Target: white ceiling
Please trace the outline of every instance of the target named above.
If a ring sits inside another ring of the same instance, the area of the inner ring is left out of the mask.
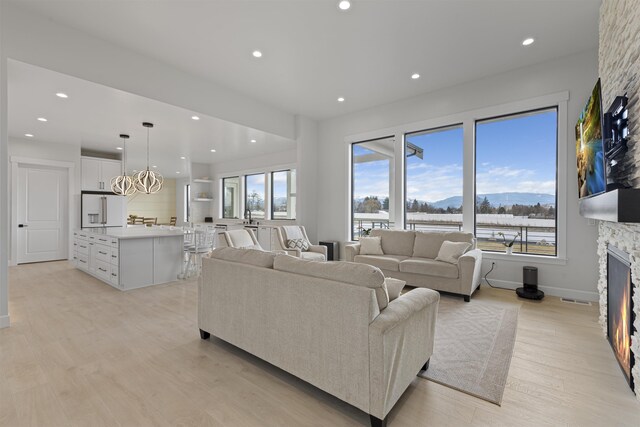
[[[115,148],[123,144],[118,134],[125,133],[131,136],[127,143],[128,169],[141,169],[146,166],[146,129],[141,126],[143,121],[153,122],[155,126],[150,132],[151,161],[165,177],[180,177],[189,172],[189,162],[212,163],[232,160],[295,149],[294,141],[153,100],[34,66],[11,60],[8,64],[8,113],[10,137],[26,139],[24,133],[34,134],[31,139],[46,143],[63,143],[77,145],[84,149],[121,153]],[[59,92],[66,93],[70,98],[62,99],[55,95]],[[190,118],[195,114],[201,119],[196,122]],[[47,123],[37,121],[38,117],[47,118]]]
[[[242,92],[286,111],[321,119],[363,109],[597,47],[599,0],[501,0],[379,1],[352,0],[353,6],[348,12],[338,11],[337,0],[175,1],[43,1],[21,0],[19,5],[54,20]],[[530,36],[537,40],[531,47],[521,47],[521,41]],[[265,55],[260,59],[252,58],[251,51],[261,49]],[[412,80],[409,75],[420,72],[420,80]],[[347,98],[345,103],[335,102],[339,96]]]

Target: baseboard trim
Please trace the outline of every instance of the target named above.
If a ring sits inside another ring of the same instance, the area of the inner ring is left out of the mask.
[[[4,328],[8,328],[10,325],[10,316],[8,315],[3,315],[5,316],[0,316],[0,329]]]
[[[594,302],[599,302],[599,294],[595,292],[576,290],[551,286],[539,285],[539,289],[551,296],[569,298],[589,301]],[[491,284],[497,287],[516,290],[515,289],[523,286],[522,283],[495,279],[490,279]],[[485,279],[481,280],[483,285],[488,285]]]

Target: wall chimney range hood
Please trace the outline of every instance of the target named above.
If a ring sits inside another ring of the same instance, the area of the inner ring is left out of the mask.
[[[640,223],[640,189],[630,188],[626,189],[617,189],[591,197],[579,200],[579,211],[581,216],[593,219],[612,222],[631,223]]]

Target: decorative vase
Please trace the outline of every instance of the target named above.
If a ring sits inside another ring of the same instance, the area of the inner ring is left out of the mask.
[[[506,247],[506,254],[508,255],[512,255],[513,251],[513,248],[511,247]]]

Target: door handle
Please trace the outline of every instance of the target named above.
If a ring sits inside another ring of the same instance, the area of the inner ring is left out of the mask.
[[[29,226],[26,224],[18,224],[18,228],[22,228],[27,227]]]

